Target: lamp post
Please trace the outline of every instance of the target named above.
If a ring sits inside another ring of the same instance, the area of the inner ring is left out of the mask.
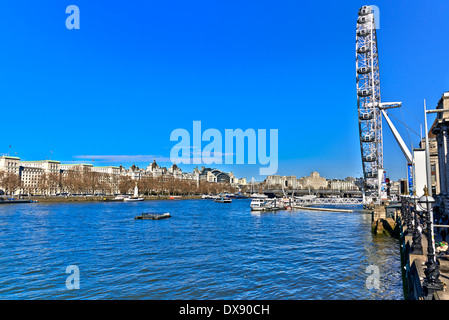
[[[421,233],[418,228],[419,223],[417,215],[417,206],[419,198],[416,194],[416,191],[414,191],[413,194],[410,199],[413,204],[414,222],[414,226],[412,238],[413,242],[412,241],[411,252],[412,254],[421,255],[423,254],[422,241],[421,237]]]
[[[407,213],[405,197],[405,195],[404,193],[401,197],[401,218],[402,226],[403,228],[406,224],[407,226],[407,218],[408,220]],[[402,234],[405,236],[407,231],[407,230]]]
[[[425,263],[427,267],[424,272],[426,276],[423,282],[424,293],[427,299],[431,299],[434,292],[443,290],[443,284],[439,278],[440,273],[438,264],[436,260],[434,239],[433,222],[433,215],[432,208],[435,202],[434,198],[428,194],[428,189],[426,186],[424,189],[424,194],[418,201],[418,203],[422,209],[426,211],[428,219],[427,224],[427,262]]]
[[[412,217],[410,195],[406,195],[405,198],[407,217],[407,226],[406,235],[410,235],[412,233],[413,229],[413,224]]]

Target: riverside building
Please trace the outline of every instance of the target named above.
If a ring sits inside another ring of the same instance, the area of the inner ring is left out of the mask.
[[[435,189],[435,193],[437,194],[443,211],[447,214],[449,214],[449,162],[448,158],[449,154],[449,112],[437,113],[436,119],[431,129],[431,131],[435,136],[437,147],[437,158],[434,162],[435,166],[431,168],[431,170],[435,170],[436,174],[436,185],[438,185],[438,189]],[[437,105],[436,109],[449,110],[449,91],[444,93],[443,93]],[[429,145],[432,154],[432,147]]]
[[[315,171],[310,174],[310,176],[302,177],[298,179],[294,175],[288,176],[272,175],[267,177],[265,184],[270,188],[274,189],[278,188],[295,189],[329,190],[358,190],[359,188],[356,184],[356,179],[351,177],[346,178],[345,180],[341,180],[337,179],[328,180],[324,177],[321,177],[319,173]]]
[[[201,167],[200,171],[197,167],[191,173],[185,172],[174,163],[170,168],[161,167],[156,163],[156,159],[144,169],[134,165],[127,169],[121,166],[96,166],[86,163],[64,163],[54,160],[23,161],[18,157],[13,157],[4,155],[0,157],[0,194],[53,194],[66,192],[61,185],[61,181],[66,180],[76,180],[78,174],[89,175],[90,180],[99,186],[108,186],[108,193],[118,193],[118,184],[120,178],[127,177],[133,180],[139,180],[145,178],[169,178],[181,180],[201,181],[227,183],[234,185],[246,183],[245,179],[237,179],[232,172],[228,173],[215,169]]]

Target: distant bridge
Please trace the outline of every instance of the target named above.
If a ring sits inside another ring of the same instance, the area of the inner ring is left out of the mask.
[[[323,198],[301,199],[295,199],[293,206],[294,209],[297,206],[301,207],[305,206],[318,205],[360,205],[364,204],[363,199],[364,198],[334,198],[330,197],[332,198]]]
[[[289,196],[299,196],[313,194],[320,198],[323,197],[334,196],[338,196],[343,198],[348,197],[362,197],[363,195],[362,191],[358,190],[318,190],[314,191],[304,190],[294,190],[270,189],[266,189],[262,192],[268,195],[272,194],[277,196],[281,196],[285,194]]]

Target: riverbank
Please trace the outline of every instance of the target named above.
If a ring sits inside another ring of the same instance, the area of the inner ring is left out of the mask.
[[[114,199],[114,196],[32,196],[30,197],[24,197],[23,199],[46,203],[51,202],[59,203],[60,202],[95,202],[110,201]],[[141,196],[145,201],[160,200],[182,200],[201,199],[201,195],[192,195],[176,197],[175,199],[170,199],[174,196]]]

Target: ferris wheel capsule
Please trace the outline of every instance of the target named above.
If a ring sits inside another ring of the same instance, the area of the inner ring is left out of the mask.
[[[360,113],[359,118],[361,120],[372,120],[374,117],[374,113],[375,112],[372,111],[368,112]]]
[[[361,16],[357,19],[357,23],[360,24],[370,23],[372,19],[366,15],[365,16]]]
[[[374,11],[373,10],[371,6],[363,6],[359,9],[358,14],[360,16],[365,16],[370,14]]]
[[[370,67],[361,67],[357,69],[357,73],[360,74],[366,74],[371,72],[372,70],[372,68]]]
[[[357,36],[361,37],[365,37],[371,34],[371,28],[363,28],[365,29],[361,29],[357,31]]]
[[[357,53],[361,54],[368,53],[370,51],[370,47],[368,46],[362,46],[356,49],[357,51]]]
[[[363,89],[358,91],[358,96],[361,97],[366,97],[371,96],[372,92],[372,90],[370,89]]]
[[[361,137],[362,142],[374,142],[375,138],[373,134],[366,134]]]
[[[366,162],[373,162],[377,160],[377,156],[374,154],[370,154],[366,156],[365,156],[363,160]]]

